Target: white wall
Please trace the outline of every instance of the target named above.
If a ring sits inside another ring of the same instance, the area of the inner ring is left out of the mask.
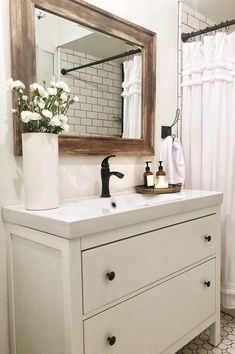
[[[13,157],[12,130],[12,121],[10,111],[11,101],[9,93],[6,90],[6,81],[10,76],[10,52],[9,29],[8,1],[0,0],[0,93],[1,91],[0,100],[0,206],[5,204],[18,202],[22,196],[22,177],[21,160]],[[5,245],[3,224],[0,216],[0,353],[4,354],[8,353],[7,320],[7,305],[6,278]]]
[[[157,46],[157,100],[156,123],[156,147],[159,147],[160,135],[160,125],[165,124],[170,124],[173,120],[177,102],[177,0],[102,0],[89,0],[93,4],[158,33]],[[0,205],[18,203],[23,199],[23,185],[21,159],[13,156],[12,134],[11,101],[10,93],[5,91],[5,83],[10,74],[10,50],[9,27],[9,0],[0,0],[0,122]],[[100,163],[103,156],[93,157],[60,157],[60,184],[62,197],[74,197],[84,195],[98,194],[100,190]],[[144,170],[144,162],[147,157],[116,157],[111,160],[111,168],[123,172],[126,177],[122,180],[111,178],[111,191],[120,190],[141,183]],[[5,256],[5,250],[3,225],[0,220],[0,338],[0,354],[8,354],[7,337],[6,305]]]
[[[57,70],[56,65],[54,71],[54,65],[57,61],[57,54],[58,56],[57,48],[69,42],[74,40],[88,35],[92,33],[91,31],[82,27],[78,26],[73,22],[69,21],[65,19],[46,12],[46,16],[40,19],[38,19],[36,11],[35,20],[35,31],[37,51],[37,82],[43,85],[49,86],[50,82],[56,80]]]
[[[88,35],[92,33],[92,31],[76,25],[75,23],[67,20],[61,17],[56,16],[52,14],[46,13],[45,17],[39,20],[36,16],[35,22],[36,42],[39,48],[44,50],[48,52],[54,53],[57,48],[58,47],[63,45],[74,40],[81,38]]]

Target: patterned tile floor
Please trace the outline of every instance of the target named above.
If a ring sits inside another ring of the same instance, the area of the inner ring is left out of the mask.
[[[233,317],[224,313],[221,313],[221,343],[216,347],[211,346],[208,341],[209,337],[208,334],[208,330],[202,333],[197,337],[185,346],[179,351],[176,354],[205,354],[209,353],[218,354],[226,353],[235,354],[235,317]]]

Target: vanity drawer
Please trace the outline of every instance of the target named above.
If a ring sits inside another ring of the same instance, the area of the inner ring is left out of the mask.
[[[214,254],[216,247],[216,240],[218,232],[216,219],[215,215],[202,218],[154,231],[134,237],[85,251],[82,254],[83,280],[83,289],[84,313],[87,313],[113,301],[121,297],[156,281],[183,268]],[[208,240],[204,238],[210,236]]]
[[[85,354],[145,354],[143,353],[153,354],[160,353],[206,319],[215,313],[215,259],[211,260],[151,289],[89,319],[84,321],[85,350]],[[111,347],[107,338],[117,339]],[[210,281],[210,288],[204,285],[204,281]]]

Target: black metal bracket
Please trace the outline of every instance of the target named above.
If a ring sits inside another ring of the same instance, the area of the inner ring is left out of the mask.
[[[164,139],[168,136],[172,135],[172,127],[176,125],[178,122],[180,118],[180,110],[181,109],[177,108],[175,118],[171,126],[162,126],[161,129],[161,138]]]
[[[172,132],[172,130],[171,126],[162,126],[161,129],[161,138],[164,139],[168,136],[170,136]]]

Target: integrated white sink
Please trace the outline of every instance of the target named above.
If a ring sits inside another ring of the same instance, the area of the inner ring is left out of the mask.
[[[132,225],[170,215],[179,214],[186,211],[201,208],[203,203],[205,207],[213,205],[215,199],[223,200],[220,193],[201,191],[195,191],[185,190],[179,193],[155,195],[138,194],[133,191],[115,193],[109,198],[102,198],[99,196],[73,199],[67,200],[62,202],[59,208],[51,210],[35,211],[25,210],[24,205],[8,206],[3,208],[3,216],[5,222],[28,227],[66,238],[76,238],[85,236],[90,234],[103,232],[109,230],[113,230],[125,226]]]
[[[113,213],[117,213],[134,210],[134,209],[147,207],[161,203],[171,202],[178,199],[181,199],[182,197],[180,193],[171,194],[153,195],[146,195],[129,192],[125,193],[118,193],[109,198],[102,198],[98,196],[94,197],[83,198],[64,202],[61,208],[57,209],[59,215],[65,217],[65,215],[70,219],[89,219]]]

